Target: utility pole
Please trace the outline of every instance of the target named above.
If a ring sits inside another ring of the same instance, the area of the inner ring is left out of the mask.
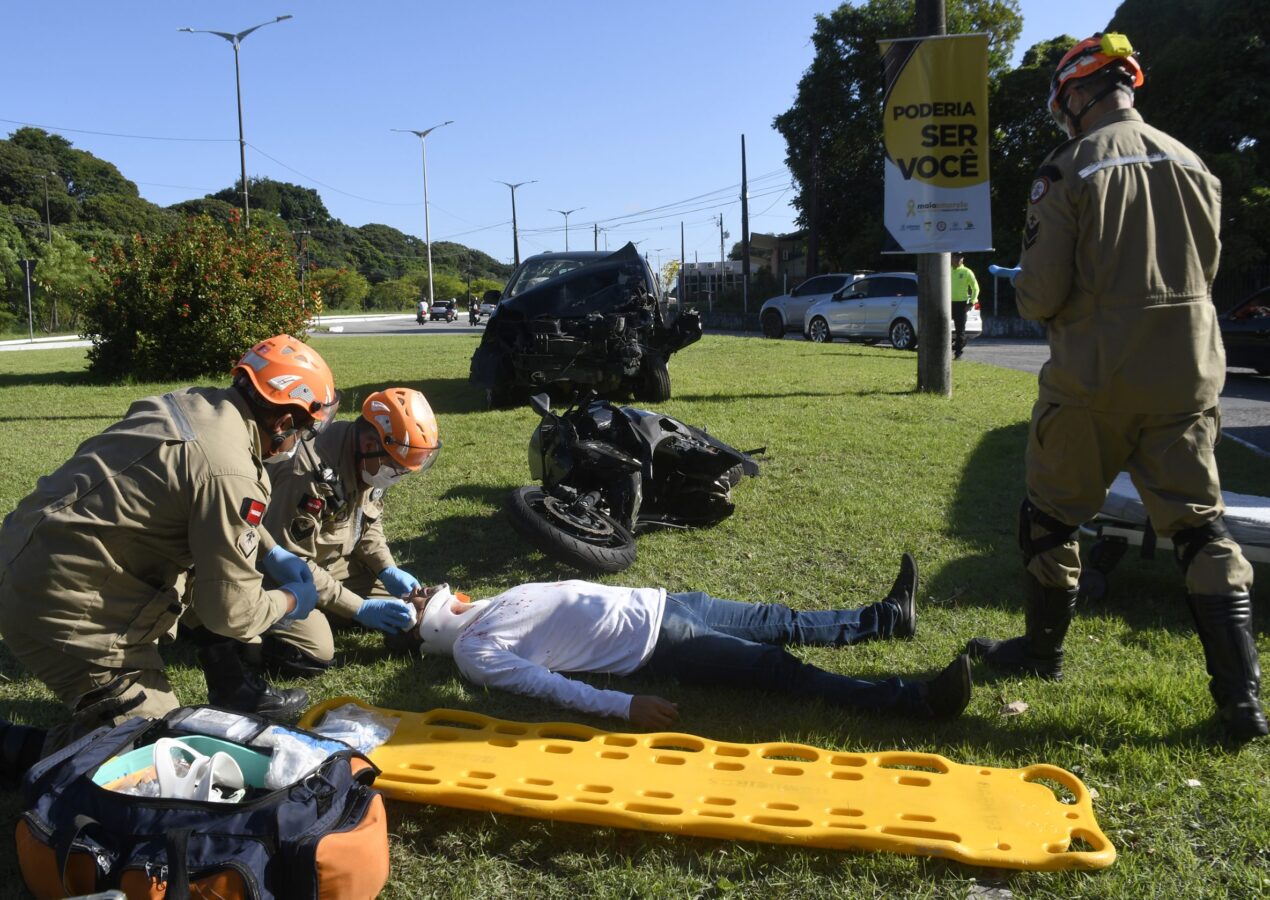
[[[718,216],[718,222],[720,234],[720,256],[719,279],[719,285],[718,294],[722,300],[723,285],[725,262],[724,248],[725,234],[723,227],[723,217],[721,213]]]
[[[678,277],[678,281],[677,300],[681,311],[684,307],[684,295],[686,292],[685,282],[686,272],[686,253],[684,231],[684,224],[681,219],[681,250],[680,267]]]
[[[572,212],[576,212],[586,207],[580,207],[567,210],[558,210],[554,209],[548,210],[560,213],[564,218],[565,251],[569,251],[568,236],[568,217]]]
[[[597,222],[593,224],[593,250],[598,251],[599,227]]]
[[[745,144],[745,135],[741,134],[741,183],[742,251],[743,293],[743,312],[748,315],[748,291],[751,273],[750,252],[750,236],[748,218],[748,197]]]
[[[26,292],[27,297],[29,340],[34,343],[33,326],[32,295],[31,290],[31,274],[34,269],[37,261],[33,259],[23,259],[18,261],[22,267],[25,274]]]
[[[951,330],[951,284],[950,253],[918,253],[916,264],[918,279],[918,390],[950,397],[952,393],[950,336]],[[916,0],[915,36],[946,35],[945,0]]]
[[[55,171],[40,176],[44,182],[44,190],[46,229],[46,235],[47,241],[51,246],[51,223],[49,201],[49,190],[48,179],[50,175],[56,175]]]

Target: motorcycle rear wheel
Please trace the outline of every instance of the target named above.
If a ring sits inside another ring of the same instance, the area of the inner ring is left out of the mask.
[[[578,510],[567,507],[535,484],[513,490],[508,498],[507,509],[513,525],[519,533],[545,554],[581,569],[610,573],[622,572],[635,561],[637,553],[633,534],[621,524],[597,510]]]

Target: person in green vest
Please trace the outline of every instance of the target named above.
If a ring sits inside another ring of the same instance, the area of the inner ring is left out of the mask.
[[[951,255],[952,274],[951,297],[951,309],[954,328],[953,350],[955,359],[961,358],[965,345],[965,329],[967,313],[978,301],[979,287],[976,277],[971,269],[964,264],[964,253],[954,251]]]

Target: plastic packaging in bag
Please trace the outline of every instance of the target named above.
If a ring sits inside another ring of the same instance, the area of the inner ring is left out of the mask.
[[[354,704],[346,704],[327,712],[320,723],[311,730],[324,736],[341,741],[367,755],[389,739],[400,721],[399,717],[389,715]]]

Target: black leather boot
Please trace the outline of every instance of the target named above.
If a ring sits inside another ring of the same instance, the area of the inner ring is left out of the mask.
[[[17,787],[26,771],[40,759],[47,732],[46,730],[12,723],[5,719],[0,719],[0,786],[10,790]]]
[[[325,673],[333,664],[333,660],[322,660],[277,637],[266,635],[263,639],[260,665],[265,672],[274,677],[311,678]]]
[[[200,628],[204,634],[196,636],[198,643],[197,657],[206,677],[209,704],[238,712],[254,713],[281,721],[295,719],[309,704],[308,694],[302,689],[278,689],[269,684],[260,674],[245,663],[237,641],[217,636]]]
[[[890,601],[899,611],[890,638],[910,638],[915,635],[917,622],[916,599],[919,584],[918,567],[912,555],[906,552],[902,558],[899,572],[889,594],[884,602]]]
[[[1042,585],[1031,572],[1026,571],[1027,595],[1025,599],[1025,632],[1023,636],[1005,640],[974,638],[967,645],[966,652],[972,659],[978,659],[999,670],[1057,681],[1062,679],[1063,643],[1075,610],[1078,588],[1048,588]]]
[[[1210,691],[1217,705],[1220,717],[1231,736],[1240,742],[1270,734],[1266,718],[1259,699],[1260,675],[1258,656],[1252,630],[1252,601],[1248,592],[1229,595],[1189,595],[1188,601],[1204,651],[1210,682]]]

